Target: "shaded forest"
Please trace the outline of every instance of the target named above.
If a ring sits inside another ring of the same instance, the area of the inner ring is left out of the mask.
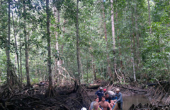
[[[160,81],[169,81],[170,69],[170,22],[170,4],[169,0],[86,0],[8,0],[0,0],[0,80],[0,84],[7,84],[10,86],[17,85],[21,88],[24,84],[29,87],[33,84],[43,81],[49,81],[50,89],[53,85],[57,86],[66,85],[70,83],[76,82],[76,84],[94,83],[95,80],[103,80],[115,83],[127,84],[130,82],[146,83]]]

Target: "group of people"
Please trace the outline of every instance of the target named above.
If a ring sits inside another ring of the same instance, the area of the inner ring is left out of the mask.
[[[116,93],[115,93],[112,91],[107,91],[107,90],[102,88],[101,86],[98,91],[96,91],[94,100],[95,101],[91,102],[89,109],[90,110],[118,110],[116,109],[122,110],[123,101],[122,96],[122,95],[119,88],[116,89]],[[85,108],[84,110],[86,110]]]

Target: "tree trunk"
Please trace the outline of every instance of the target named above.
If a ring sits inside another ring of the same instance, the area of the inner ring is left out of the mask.
[[[149,29],[150,35],[152,31],[151,28],[151,22],[150,9],[150,2],[149,1],[151,0],[147,0],[148,2],[148,16],[150,31]]]
[[[137,49],[135,49],[137,54],[136,55],[136,60],[137,72],[139,70],[140,58],[140,51],[139,50],[140,46],[139,35],[138,26],[137,17],[138,19],[137,12],[137,4],[136,2],[135,9],[135,29],[136,39],[137,43],[136,41],[136,47],[133,47]]]
[[[20,38],[20,81],[22,85],[22,54],[21,50],[22,50],[21,37]]]
[[[63,37],[64,39],[65,29],[65,25],[64,27],[65,23],[65,19],[64,18],[63,29]],[[62,44],[61,49],[61,55],[63,55],[64,44]],[[60,59],[60,65],[62,66],[64,62],[64,59]],[[60,71],[63,73],[63,70]]]
[[[113,46],[113,52],[115,55],[115,47],[116,43],[115,36],[115,32],[114,19],[114,11],[113,4],[113,0],[111,0],[111,20],[112,28],[112,32]]]
[[[105,18],[105,16],[104,7],[102,3],[103,13],[103,20],[104,26],[103,24],[104,28],[105,38],[106,44],[107,58],[107,62],[108,66],[107,64],[107,70],[110,77],[112,77],[112,73],[111,68],[110,66],[111,62],[109,58],[108,48],[107,35],[106,23]],[[114,76],[113,79],[114,81]]]
[[[60,16],[59,12],[55,6],[54,9],[54,15],[56,19],[57,27],[56,25],[57,31],[59,29],[60,17]],[[56,40],[55,48],[57,53],[57,56],[58,58],[60,53],[59,50],[58,38],[59,34],[56,30],[55,34]],[[60,66],[60,60],[59,62],[60,59],[55,57],[55,75],[56,73],[60,74],[61,71],[60,71],[58,67]],[[60,76],[59,75],[59,80],[60,80]],[[57,81],[60,82],[61,82],[61,81]],[[58,61],[58,59],[59,59],[59,60]]]
[[[50,15],[49,10],[50,12],[49,7],[49,0],[46,0],[46,6],[47,20],[47,24],[46,22],[47,28],[47,41],[48,45],[47,43],[48,53],[48,67],[49,81],[49,88],[52,88],[52,79],[51,66],[51,43],[50,45],[51,41],[50,36],[49,23],[50,22],[49,19]]]
[[[132,53],[131,51],[132,59],[133,70],[134,76],[134,81],[136,81],[136,75],[135,62],[135,53],[134,55],[135,51],[135,48],[134,50],[135,46],[135,44],[134,35],[131,41],[131,47]],[[132,45],[133,43],[133,47]]]
[[[132,35],[131,40],[131,49],[132,61],[131,59],[133,67],[134,81],[136,81],[136,67],[135,63],[136,59],[136,51],[135,38],[134,32],[132,31],[134,31],[131,27],[131,37]],[[132,28],[134,25],[133,12],[133,8],[132,10],[132,14],[131,18],[132,16],[132,22],[131,20],[132,24]]]
[[[84,73],[83,70],[83,66],[81,61],[81,57],[79,57],[80,59],[79,58],[80,62],[80,70],[81,74],[80,75],[82,79],[83,84],[84,83],[83,74]],[[81,53],[81,52],[80,51],[80,53]]]
[[[114,13],[113,0],[111,0],[111,17],[112,31],[112,35],[113,43],[113,47],[114,61],[114,69],[116,72],[116,62],[115,49],[116,42],[115,37],[115,31],[114,18]],[[115,74],[114,77],[116,76]]]
[[[25,39],[24,37],[25,45],[25,63],[26,61],[25,66],[26,70],[27,82],[27,86],[30,87],[31,86],[29,74],[29,62],[28,49],[28,38],[26,32],[26,13],[25,0],[23,2],[23,6],[24,10],[23,8],[24,12],[24,33]]]
[[[80,83],[80,78],[81,70],[79,69],[81,69],[80,65],[81,67],[80,62],[80,54],[79,41],[79,22],[78,18],[79,20],[78,12],[79,14],[79,9],[78,4],[79,6],[79,0],[77,0],[77,6],[76,19],[76,39],[77,53],[77,59],[78,73],[78,77],[77,80],[79,85]]]
[[[65,30],[65,20],[64,18],[63,29],[63,36],[64,38]],[[61,46],[61,54],[63,54],[64,44]],[[63,63],[63,58],[61,61],[61,66]]]
[[[11,78],[10,80],[11,70],[11,66],[10,62],[11,64],[10,59],[10,0],[8,0],[8,38],[6,44],[7,44],[6,48],[7,46],[6,50],[7,60],[7,83],[10,85],[12,85]]]
[[[86,64],[86,68],[87,70],[86,69],[87,73],[87,84],[88,82],[88,63],[87,52],[86,54],[86,62],[87,60]]]
[[[13,24],[13,28],[15,40],[15,51],[17,58],[17,63],[18,69],[19,81],[20,83],[20,71],[19,62],[19,58],[17,46],[17,41],[15,28],[14,23],[13,12],[12,14]]]
[[[93,55],[91,55],[92,59],[92,67],[94,78],[94,80],[98,79],[96,77],[95,67]]]

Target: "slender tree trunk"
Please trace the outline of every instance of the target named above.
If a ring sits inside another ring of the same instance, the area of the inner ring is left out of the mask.
[[[78,73],[78,79],[77,80],[80,85],[80,77],[81,71],[80,58],[80,54],[79,41],[79,19],[78,12],[79,14],[79,9],[78,4],[79,6],[79,0],[77,0],[77,5],[76,18],[76,39],[77,53],[77,59]]]
[[[115,72],[117,67],[116,66],[116,59],[115,52],[116,54],[115,49],[116,42],[115,37],[115,31],[114,18],[114,13],[113,0],[111,0],[111,17],[112,31],[112,35],[113,43],[113,47],[114,61],[114,68]],[[114,78],[116,75],[115,73]]]
[[[111,68],[110,66],[111,62],[109,58],[108,48],[107,35],[106,23],[105,18],[105,16],[104,7],[102,3],[103,13],[103,20],[104,26],[103,24],[104,28],[105,38],[106,44],[107,58],[107,62],[108,66],[107,64],[107,70],[110,77],[112,77],[112,73]],[[114,81],[114,76],[113,79]]]
[[[60,33],[56,32],[56,49],[58,54],[58,58],[60,54],[59,48],[59,45],[58,40],[59,34]],[[57,24],[57,28],[59,31],[60,19],[60,15],[59,10],[55,10],[57,11],[57,22],[56,20]],[[56,58],[57,62],[57,66],[60,66],[60,61],[59,60],[61,59],[57,60]]]
[[[83,67],[81,59],[81,57],[79,57],[80,59],[80,70],[81,74],[80,75],[82,79],[83,84],[84,82],[83,75],[84,71],[83,73]],[[80,51],[80,53],[81,53],[81,52]]]
[[[96,77],[95,67],[93,55],[91,55],[92,59],[92,67],[94,78],[94,80],[98,79]]]
[[[151,0],[147,0],[148,2],[148,17],[150,29],[149,31],[151,35],[152,30],[151,29],[151,22],[150,9],[150,2],[149,1]]]
[[[113,0],[111,0],[111,20],[112,28],[112,32],[113,46],[113,52],[115,55],[115,47],[116,43],[115,36],[115,32],[114,19],[114,11],[113,4]]]
[[[65,23],[65,19],[64,18],[63,30],[63,37],[64,39],[65,29],[65,25],[64,27]],[[63,55],[64,44],[62,44],[61,49],[61,54]],[[62,65],[64,60],[62,59],[60,59],[60,64]],[[62,71],[62,70],[61,69],[61,71]]]
[[[132,44],[134,45],[130,48],[132,48],[132,59],[133,69],[134,77],[134,81],[136,81],[136,74],[135,61],[135,42],[134,35],[131,42],[131,46]]]
[[[87,84],[88,82],[88,63],[87,52],[86,55],[86,62],[87,60],[86,64],[87,74]]]
[[[131,62],[132,60],[133,69],[134,77],[134,81],[136,81],[136,68],[135,64],[136,58],[136,49],[135,40],[135,36],[133,31],[135,30],[131,29],[131,37],[132,35],[131,40],[131,52],[132,58]],[[133,12],[133,8],[132,11],[132,28],[134,25]]]
[[[13,85],[10,83],[12,83],[10,77],[11,73],[11,69],[10,58],[10,0],[8,0],[8,39],[6,43],[7,44],[6,48],[7,46],[6,50],[7,60],[7,82],[9,85]]]
[[[58,26],[59,28],[60,18],[59,12],[56,7],[54,7],[54,17],[55,15],[57,25],[56,28],[59,29]],[[58,58],[60,53],[59,50],[58,38],[59,34],[56,30],[55,34],[56,40],[55,48],[57,53]],[[60,62],[57,57],[56,59],[55,57],[55,75],[56,73],[60,74],[60,71],[58,67],[60,66]],[[59,76],[59,80],[60,80],[61,76]],[[57,82],[62,82],[60,81]]]
[[[19,79],[22,85],[22,47],[21,36],[19,36],[20,40],[19,38],[19,42],[20,48],[19,46],[19,51],[20,57],[19,55],[20,59],[19,57],[20,60],[19,63],[20,61],[20,79]],[[19,20],[19,26],[20,24],[20,18]]]
[[[49,88],[52,88],[52,79],[51,66],[51,46],[50,42],[51,44],[50,33],[49,26],[50,22],[49,19],[50,15],[49,10],[50,12],[49,7],[49,0],[46,0],[46,6],[47,20],[47,24],[46,22],[47,28],[47,41],[48,45],[47,43],[48,51],[48,67],[49,81]]]
[[[28,39],[26,31],[26,13],[25,0],[23,2],[23,6],[24,10],[23,8],[24,12],[24,33],[25,39],[24,37],[25,45],[25,63],[26,61],[25,65],[26,71],[27,81],[27,85],[28,87],[31,86],[29,74],[29,62],[28,49]]]
[[[13,12],[12,14],[13,24],[13,28],[15,40],[15,51],[17,58],[17,63],[18,69],[19,79],[19,83],[20,81],[20,71],[19,62],[19,58],[17,46],[17,41],[15,27],[14,23]]]
[[[137,4],[136,2],[135,9],[135,27],[136,41],[137,41],[136,44],[135,48],[137,49],[135,49],[137,54],[136,55],[136,60],[137,72],[139,70],[140,58],[140,51],[139,50],[140,46],[139,35],[138,26],[137,17],[138,19],[137,12]]]
[[[22,85],[22,55],[21,50],[22,50],[21,37],[20,38],[20,81]]]
[[[65,29],[65,20],[64,18],[63,29],[63,37],[64,39]],[[64,44],[61,46],[61,54],[63,54]],[[61,61],[61,66],[62,64],[62,59]]]

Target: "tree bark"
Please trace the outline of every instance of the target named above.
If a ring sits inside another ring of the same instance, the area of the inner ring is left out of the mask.
[[[63,36],[64,38],[65,30],[65,20],[64,18],[63,29]],[[61,54],[63,54],[64,44],[61,46]],[[62,61],[64,60],[61,60],[61,65],[64,63]]]
[[[136,81],[136,74],[135,61],[135,53],[134,55],[135,51],[135,48],[134,50],[135,46],[135,42],[134,35],[131,41],[131,45],[132,53],[131,51],[132,59],[133,70],[134,76],[134,81]],[[133,43],[133,47],[132,45]]]
[[[98,79],[96,77],[95,67],[93,55],[91,55],[92,59],[92,67],[94,78],[94,80]]]
[[[150,29],[149,31],[151,35],[152,30],[151,29],[151,22],[150,9],[150,2],[149,1],[151,0],[147,0],[148,4],[148,17]]]
[[[116,43],[115,36],[115,32],[114,19],[114,11],[113,4],[113,0],[111,0],[111,20],[112,28],[112,32],[113,46],[113,52],[115,55],[115,47]]]
[[[81,70],[80,59],[80,54],[79,41],[79,22],[78,18],[79,20],[78,12],[79,14],[79,9],[78,4],[79,6],[79,0],[77,0],[77,4],[76,17],[76,40],[77,54],[77,59],[78,73],[78,77],[77,80],[79,85],[80,83],[80,77],[81,71],[80,68]]]
[[[15,27],[14,22],[13,13],[12,13],[13,27],[14,34],[15,40],[15,51],[17,58],[17,63],[18,69],[19,79],[19,83],[20,81],[20,73],[19,60],[18,50],[17,45],[17,41]]]
[[[24,12],[24,33],[25,39],[24,37],[25,45],[25,63],[26,61],[25,66],[26,70],[27,82],[27,86],[30,87],[31,86],[29,72],[29,61],[28,48],[28,38],[26,32],[26,10],[25,3],[26,5],[25,0],[23,2],[23,6],[24,10],[23,8]]]
[[[114,13],[113,0],[111,0],[111,17],[112,31],[112,35],[113,43],[113,47],[114,61],[114,68],[115,72],[117,67],[116,66],[116,58],[115,53],[116,55],[115,47],[116,43],[115,36],[115,31],[114,18]],[[116,76],[115,74],[114,77]]]
[[[49,10],[49,0],[46,0],[46,6],[47,20],[46,24],[47,26],[47,41],[48,45],[47,43],[48,53],[48,67],[49,81],[49,88],[52,88],[52,79],[51,66],[51,43],[50,45],[51,41],[50,36],[49,23],[50,23],[49,19],[50,15]]]
[[[6,48],[7,46],[6,50],[7,60],[7,82],[9,85],[13,85],[10,83],[12,83],[10,79],[11,72],[10,74],[11,70],[11,66],[10,62],[11,64],[10,59],[10,0],[8,0],[8,38],[6,44],[7,44]]]
[[[56,7],[54,7],[54,15],[56,19],[57,27],[56,25],[57,31],[59,29],[60,17],[59,11],[58,11]],[[59,52],[59,47],[58,38],[59,34],[56,30],[55,34],[56,40],[55,48],[57,53],[57,57],[59,57],[60,51]],[[61,73],[60,69],[58,68],[60,65],[60,59],[55,57],[55,75],[57,73]],[[60,77],[59,75],[59,80],[60,80],[61,75]],[[61,81],[57,81],[60,82],[61,82]]]
[[[136,51],[135,38],[134,31],[131,27],[131,37],[132,35],[131,40],[131,49],[132,61],[131,59],[133,67],[134,81],[136,81],[136,67],[135,63],[136,59]],[[134,25],[133,12],[133,8],[132,10],[132,14],[131,18],[132,16],[132,22],[131,20],[132,24],[132,28]]]
[[[137,54],[136,55],[136,60],[137,72],[139,70],[140,58],[140,51],[139,50],[140,46],[139,35],[138,26],[137,17],[138,19],[137,12],[137,1],[135,7],[135,8],[134,12],[135,10],[135,29],[136,39],[137,43],[136,41],[136,46],[133,48],[137,48],[135,49]]]
[[[79,58],[80,62],[80,70],[81,74],[80,75],[82,79],[83,84],[84,83],[83,72],[84,74],[83,69],[83,67],[81,59],[81,57],[79,57],[80,59]],[[80,53],[81,53],[81,52],[80,51]]]
[[[87,52],[86,55],[86,62],[87,60],[86,65],[87,77],[87,84],[88,82],[88,63]]]
[[[20,74],[20,81],[22,85],[22,54],[21,50],[22,50],[21,37],[20,38],[20,72],[21,76]]]

